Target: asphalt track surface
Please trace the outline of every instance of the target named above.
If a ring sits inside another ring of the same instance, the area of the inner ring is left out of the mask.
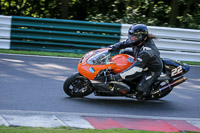
[[[4,54],[0,54],[0,110],[14,110],[37,111],[60,112],[85,113],[108,114],[131,115],[149,116],[162,117],[171,117],[200,118],[200,96],[200,67],[191,66],[190,71],[185,75],[188,79],[186,82],[178,86],[167,96],[161,100],[140,102],[129,98],[119,97],[97,97],[93,95],[88,96],[84,98],[71,98],[67,96],[64,92],[62,87],[65,79],[72,73],[77,71],[77,65],[79,60],[70,58],[57,58],[33,56],[25,56]]]

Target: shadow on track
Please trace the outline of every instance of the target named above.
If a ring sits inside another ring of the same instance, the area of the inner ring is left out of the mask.
[[[74,103],[86,105],[92,109],[93,111],[95,107],[96,110],[103,110],[101,111],[109,110],[108,112],[112,111],[113,110],[119,110],[113,112],[119,112],[117,111],[124,112],[140,112],[142,114],[147,114],[148,112],[148,115],[152,113],[152,112],[156,113],[157,111],[158,115],[160,112],[166,112],[166,113],[170,111],[177,110],[177,108],[174,102],[170,101],[162,100],[154,100],[138,101],[133,99],[125,98],[122,99],[121,96],[118,100],[117,97],[113,98],[104,97],[92,98],[88,97],[80,98],[75,98],[67,97],[64,99],[69,101],[67,102],[72,102]]]

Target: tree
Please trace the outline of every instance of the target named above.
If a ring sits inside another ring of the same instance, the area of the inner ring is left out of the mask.
[[[31,17],[67,19],[80,20],[95,21],[99,22],[122,23],[143,23],[148,25],[161,26],[173,26],[187,28],[196,28],[200,29],[200,7],[199,0],[137,0],[36,0],[0,0],[0,11],[1,15],[29,16]]]
[[[190,12],[191,4],[192,6],[195,2],[195,0],[185,0],[185,3],[186,7],[183,12],[182,16],[185,17],[186,17],[186,15]]]
[[[62,0],[61,13],[61,19],[68,19],[69,15],[69,0]]]
[[[172,0],[171,3],[171,11],[170,15],[169,22],[170,25],[174,25],[177,26],[177,19],[179,8],[179,0]]]
[[[154,4],[155,1],[153,0],[148,0],[149,5],[148,8],[148,12],[147,16],[148,18],[152,18],[153,14],[153,10],[155,2]]]

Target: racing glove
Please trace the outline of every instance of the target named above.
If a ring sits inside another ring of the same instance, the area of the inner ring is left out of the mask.
[[[110,45],[109,48],[112,48],[108,51],[111,52],[118,50],[116,49],[118,48],[114,45]]]

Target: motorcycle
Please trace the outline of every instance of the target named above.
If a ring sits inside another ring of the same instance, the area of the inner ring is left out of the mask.
[[[134,57],[128,54],[117,54],[113,56],[111,51],[110,53],[110,48],[102,48],[104,49],[99,49],[91,51],[85,54],[80,60],[78,64],[78,71],[67,78],[64,83],[63,87],[64,91],[68,96],[73,97],[83,97],[91,94],[92,92],[96,96],[121,96],[125,97],[136,98],[138,94],[136,90],[137,83],[140,81],[141,77],[136,78],[132,81],[123,80],[119,82],[120,81],[107,81],[107,75],[112,74],[120,73],[129,67],[134,63],[135,59]],[[174,60],[163,58],[163,70],[161,75],[157,79],[150,87],[150,93],[144,98],[147,100],[157,100],[166,96],[172,91],[174,87],[186,81],[186,79],[183,75],[188,72],[190,68],[189,65]],[[102,78],[104,80],[98,80]]]

